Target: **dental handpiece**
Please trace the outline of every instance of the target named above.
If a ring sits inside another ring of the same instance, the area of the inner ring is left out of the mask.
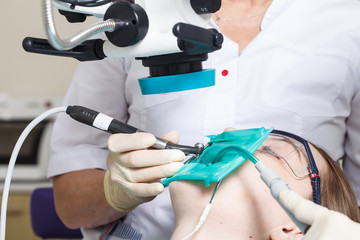
[[[130,133],[145,132],[132,126],[122,122],[104,114],[88,108],[81,106],[73,105],[75,106],[67,106],[66,113],[71,117],[77,121],[96,128],[113,134],[118,133]],[[204,149],[204,145],[200,143],[196,143],[192,148],[192,146],[180,145],[172,143],[158,137],[156,137],[156,143],[151,147],[155,149],[177,149],[183,151],[185,155],[194,154],[201,154]]]
[[[269,188],[273,197],[280,205],[285,211],[287,214],[305,235],[305,233],[308,227],[309,226],[305,224],[296,219],[294,215],[283,206],[279,199],[279,194],[282,190],[287,189],[291,190],[293,191],[289,184],[283,180],[276,174],[274,170],[269,167],[266,166],[263,162],[259,161],[255,164],[256,169],[260,172],[260,177]]]

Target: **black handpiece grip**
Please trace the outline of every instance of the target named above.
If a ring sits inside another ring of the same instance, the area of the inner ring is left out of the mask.
[[[196,53],[208,53],[213,51],[218,50],[222,47],[223,39],[223,35],[215,29],[207,29],[196,26],[190,24],[180,23],[176,23],[173,28],[173,33],[178,39],[178,46],[181,50],[185,52]]]
[[[95,111],[91,109],[80,106],[73,105],[75,106],[68,106],[66,110],[66,113],[72,118],[79,122],[83,123],[87,125],[92,126],[93,123],[99,112]]]
[[[85,61],[100,60],[105,58],[106,56],[103,51],[104,40],[100,39],[89,40],[85,41],[71,50],[58,50],[52,47],[46,39],[26,37],[22,43],[24,50],[28,52],[41,54],[57,56],[70,57],[74,58],[80,61]]]
[[[109,132],[113,134],[116,133],[135,133],[139,131],[141,131],[132,126],[119,121],[115,119],[114,119],[109,126],[108,131]]]
[[[106,124],[106,129],[100,128],[102,130],[113,134],[118,133],[135,133],[139,131],[141,131],[132,126],[117,120],[111,117],[109,117],[94,110],[81,106],[74,105],[72,106],[68,106],[66,112],[69,116],[77,121],[93,127],[99,127],[94,125],[96,120],[99,115],[106,116],[106,120],[102,119],[101,121],[108,121],[108,124]]]

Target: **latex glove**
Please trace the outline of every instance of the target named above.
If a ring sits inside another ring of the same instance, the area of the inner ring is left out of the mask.
[[[353,221],[343,214],[318,205],[310,201],[303,198],[295,192],[287,189],[284,189],[279,194],[279,199],[284,206],[300,221],[311,226],[303,238],[305,240],[335,240],[344,239],[349,240],[356,239],[356,240],[360,239],[360,224]]]
[[[165,190],[163,186],[160,182],[161,178],[172,176],[175,173],[184,165],[180,162],[186,157],[181,150],[172,150],[168,149],[164,150],[147,149],[155,143],[156,139],[152,134],[146,133],[136,133],[134,134],[115,134],[111,136],[108,141],[108,146],[109,152],[107,160],[108,169],[105,175],[104,182],[104,189],[106,198],[109,204],[115,209],[122,212],[129,212],[141,203],[149,201]],[[174,143],[178,141],[178,133],[174,131],[160,137]]]

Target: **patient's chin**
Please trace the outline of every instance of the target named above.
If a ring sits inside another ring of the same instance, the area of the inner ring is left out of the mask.
[[[184,195],[188,195],[186,196],[189,197],[190,193],[192,197],[199,197],[197,198],[208,197],[213,192],[215,185],[214,183],[213,186],[205,187],[205,186],[202,181],[173,181],[175,182],[171,182],[169,186],[171,197],[177,197],[178,194]]]
[[[175,181],[170,183],[169,187],[171,199],[174,209],[186,207],[190,209],[196,208],[200,206],[200,209],[207,204],[213,192],[215,185],[213,186],[205,187],[203,183],[198,181],[199,182],[193,181]]]
[[[177,201],[177,200],[189,198],[189,194],[190,195],[196,194],[197,195],[200,190],[201,189],[199,185],[193,182],[187,181],[172,181],[169,186],[170,194],[172,199]]]

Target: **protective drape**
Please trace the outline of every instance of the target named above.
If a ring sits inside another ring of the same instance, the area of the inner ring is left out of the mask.
[[[239,150],[239,148],[253,154],[261,145],[273,129],[257,128],[251,129],[237,130],[220,133],[222,134],[208,136],[210,139],[207,146],[199,157],[195,157],[190,160],[175,174],[171,177],[167,178],[162,181],[162,183],[166,188],[172,181],[185,180],[203,181],[206,187],[207,186],[214,182],[217,182],[221,180],[247,160],[247,158],[243,152]]]

